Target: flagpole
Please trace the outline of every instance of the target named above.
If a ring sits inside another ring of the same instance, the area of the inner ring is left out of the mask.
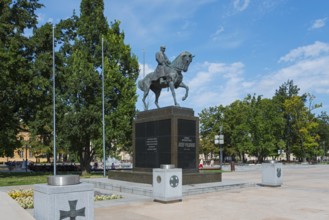
[[[56,111],[55,106],[56,102],[55,97],[55,85],[56,87],[55,78],[55,48],[54,31],[55,27],[53,24],[53,32],[52,30],[53,38],[53,58],[53,153],[54,171],[54,176],[56,176]]]
[[[104,101],[104,40],[102,36],[102,115],[103,133],[103,162],[104,166],[103,171],[103,175],[105,178],[106,174],[106,159],[105,142],[105,118]]]
[[[143,79],[145,76],[145,51],[143,48]]]

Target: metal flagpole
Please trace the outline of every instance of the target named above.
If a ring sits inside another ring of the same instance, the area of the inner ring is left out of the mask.
[[[104,101],[104,40],[102,36],[102,115],[103,133],[103,166],[104,166],[103,171],[103,175],[105,178],[106,174],[106,160],[105,143],[105,118]]]
[[[143,48],[143,79],[145,76],[145,51]],[[147,96],[147,102],[146,100],[147,106],[148,108],[149,104],[149,96]]]
[[[56,116],[55,103],[56,105],[55,98],[55,63],[55,47],[54,32],[55,26],[53,25],[53,60],[53,152],[54,170],[54,176],[56,176]]]
[[[145,76],[145,51],[143,48],[143,79]]]

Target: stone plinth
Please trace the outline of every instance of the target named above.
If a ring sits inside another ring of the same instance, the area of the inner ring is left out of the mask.
[[[134,122],[133,140],[134,162],[134,170],[139,171],[147,171],[151,172],[153,168],[159,168],[161,164],[172,164],[178,168],[182,168],[186,172],[198,172],[198,157],[199,135],[199,118],[194,116],[194,111],[191,109],[171,106],[168,107],[141,112],[137,114],[136,120]]]
[[[94,220],[94,192],[92,184],[84,183],[80,183],[75,185],[57,186],[50,185],[44,184],[38,184],[34,185],[34,216],[36,220],[48,220],[71,219],[79,219]]]
[[[152,184],[152,169],[159,168],[161,164],[172,164],[177,168],[181,168],[183,173],[182,185],[215,182],[221,182],[221,173],[200,173],[198,168],[199,156],[199,118],[194,116],[193,109],[171,106],[163,108],[140,112],[137,115],[133,125],[133,152],[134,158],[132,171],[123,171],[111,170],[107,173],[109,178],[118,180],[142,183]]]

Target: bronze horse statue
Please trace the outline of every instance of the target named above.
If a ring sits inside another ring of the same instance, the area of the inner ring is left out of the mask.
[[[164,79],[166,83],[164,84],[160,84],[160,80],[157,76],[156,72],[152,72],[148,74],[142,79],[138,81],[138,88],[144,92],[142,102],[143,100],[144,108],[146,111],[148,108],[145,100],[148,94],[150,89],[154,92],[155,96],[155,104],[159,109],[158,101],[162,88],[170,88],[174,101],[175,106],[179,106],[176,100],[175,88],[176,89],[180,87],[185,88],[185,96],[181,99],[184,101],[188,96],[189,87],[183,83],[183,77],[182,72],[187,72],[190,63],[191,63],[194,56],[190,52],[185,51],[180,53],[171,64],[165,67],[165,75]]]

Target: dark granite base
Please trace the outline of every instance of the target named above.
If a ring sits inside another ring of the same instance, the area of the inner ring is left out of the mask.
[[[132,171],[120,171],[112,170],[108,172],[108,178],[111,179],[130,182],[143,183],[148,184],[152,184],[152,172]],[[201,172],[191,173],[187,173],[183,172],[183,185],[197,184],[215,182],[221,182],[222,178],[221,173],[205,173]]]
[[[133,148],[134,162],[133,166],[135,171],[152,171],[153,168],[159,168],[163,164],[173,164],[177,168],[182,168],[183,172],[187,170],[197,172],[199,163],[198,155],[199,149],[199,118],[194,116],[194,109],[169,106],[163,108],[140,112],[136,116],[133,127]]]

